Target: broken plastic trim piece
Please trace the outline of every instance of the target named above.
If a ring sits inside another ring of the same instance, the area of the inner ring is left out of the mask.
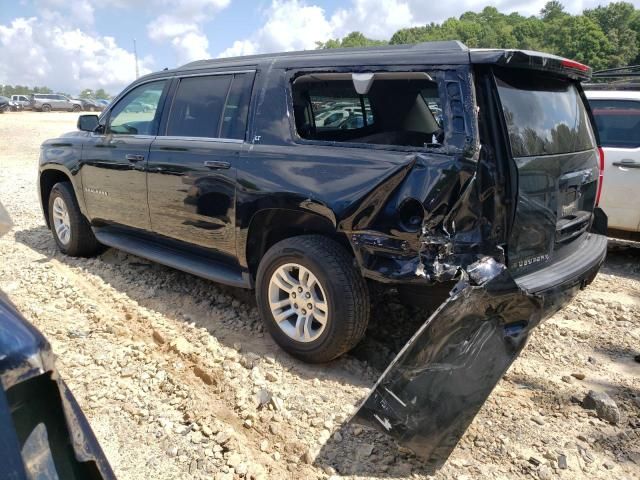
[[[469,266],[449,297],[413,336],[382,375],[351,421],[375,427],[390,435],[425,461],[427,468],[437,469],[442,466],[495,386],[525,345],[532,328],[541,321],[542,299],[522,292],[504,265],[488,257]]]

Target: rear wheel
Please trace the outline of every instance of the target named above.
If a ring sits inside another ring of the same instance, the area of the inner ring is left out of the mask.
[[[369,298],[366,283],[355,266],[351,257],[343,247],[329,238],[317,235],[306,235],[286,239],[272,246],[264,256],[258,268],[256,292],[258,307],[265,326],[276,342],[285,350],[294,356],[310,363],[329,362],[354,347],[363,336],[369,319]]]
[[[43,104],[41,109],[43,113],[44,112],[50,112],[51,110],[51,106],[47,104]]]
[[[57,245],[61,252],[71,256],[92,256],[99,252],[100,245],[95,237],[87,220],[80,210],[70,182],[61,182],[54,185],[49,196],[48,206],[50,227]]]

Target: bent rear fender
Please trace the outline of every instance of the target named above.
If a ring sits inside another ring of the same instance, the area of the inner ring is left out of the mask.
[[[404,347],[377,382],[354,416],[350,421],[375,427],[391,436],[425,461],[427,467],[436,469],[443,465],[495,386],[525,345],[531,329],[540,322],[543,303],[541,298],[526,293],[519,288],[504,265],[489,257],[485,257],[461,271],[461,279],[452,290],[448,299],[425,322]]]

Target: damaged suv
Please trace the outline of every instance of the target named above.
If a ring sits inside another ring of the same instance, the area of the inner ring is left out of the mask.
[[[364,335],[369,315],[369,284],[374,281],[423,298],[435,287],[451,287],[449,298],[423,325],[385,373],[357,415],[359,420],[377,425],[435,463],[445,458],[497,381],[523,347],[531,328],[563,305],[595,276],[606,254],[606,217],[596,209],[600,158],[592,117],[579,82],[591,76],[588,66],[539,52],[468,49],[459,42],[436,42],[410,46],[301,52],[200,61],[140,78],[124,90],[100,116],[82,115],[76,132],[43,143],[38,182],[44,214],[60,250],[69,255],[92,256],[105,244],[224,284],[255,289],[261,317],[275,341],[294,356],[310,362],[327,362],[352,348]]]

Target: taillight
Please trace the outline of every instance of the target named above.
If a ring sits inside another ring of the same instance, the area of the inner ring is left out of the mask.
[[[571,60],[567,59],[563,59],[560,64],[564,67],[573,69],[585,72],[589,70],[588,66],[583,64],[576,61]]]
[[[598,147],[599,161],[599,170],[597,190],[596,197],[595,206],[598,206],[599,204],[602,188],[603,179],[604,165],[604,152],[602,147]]]

